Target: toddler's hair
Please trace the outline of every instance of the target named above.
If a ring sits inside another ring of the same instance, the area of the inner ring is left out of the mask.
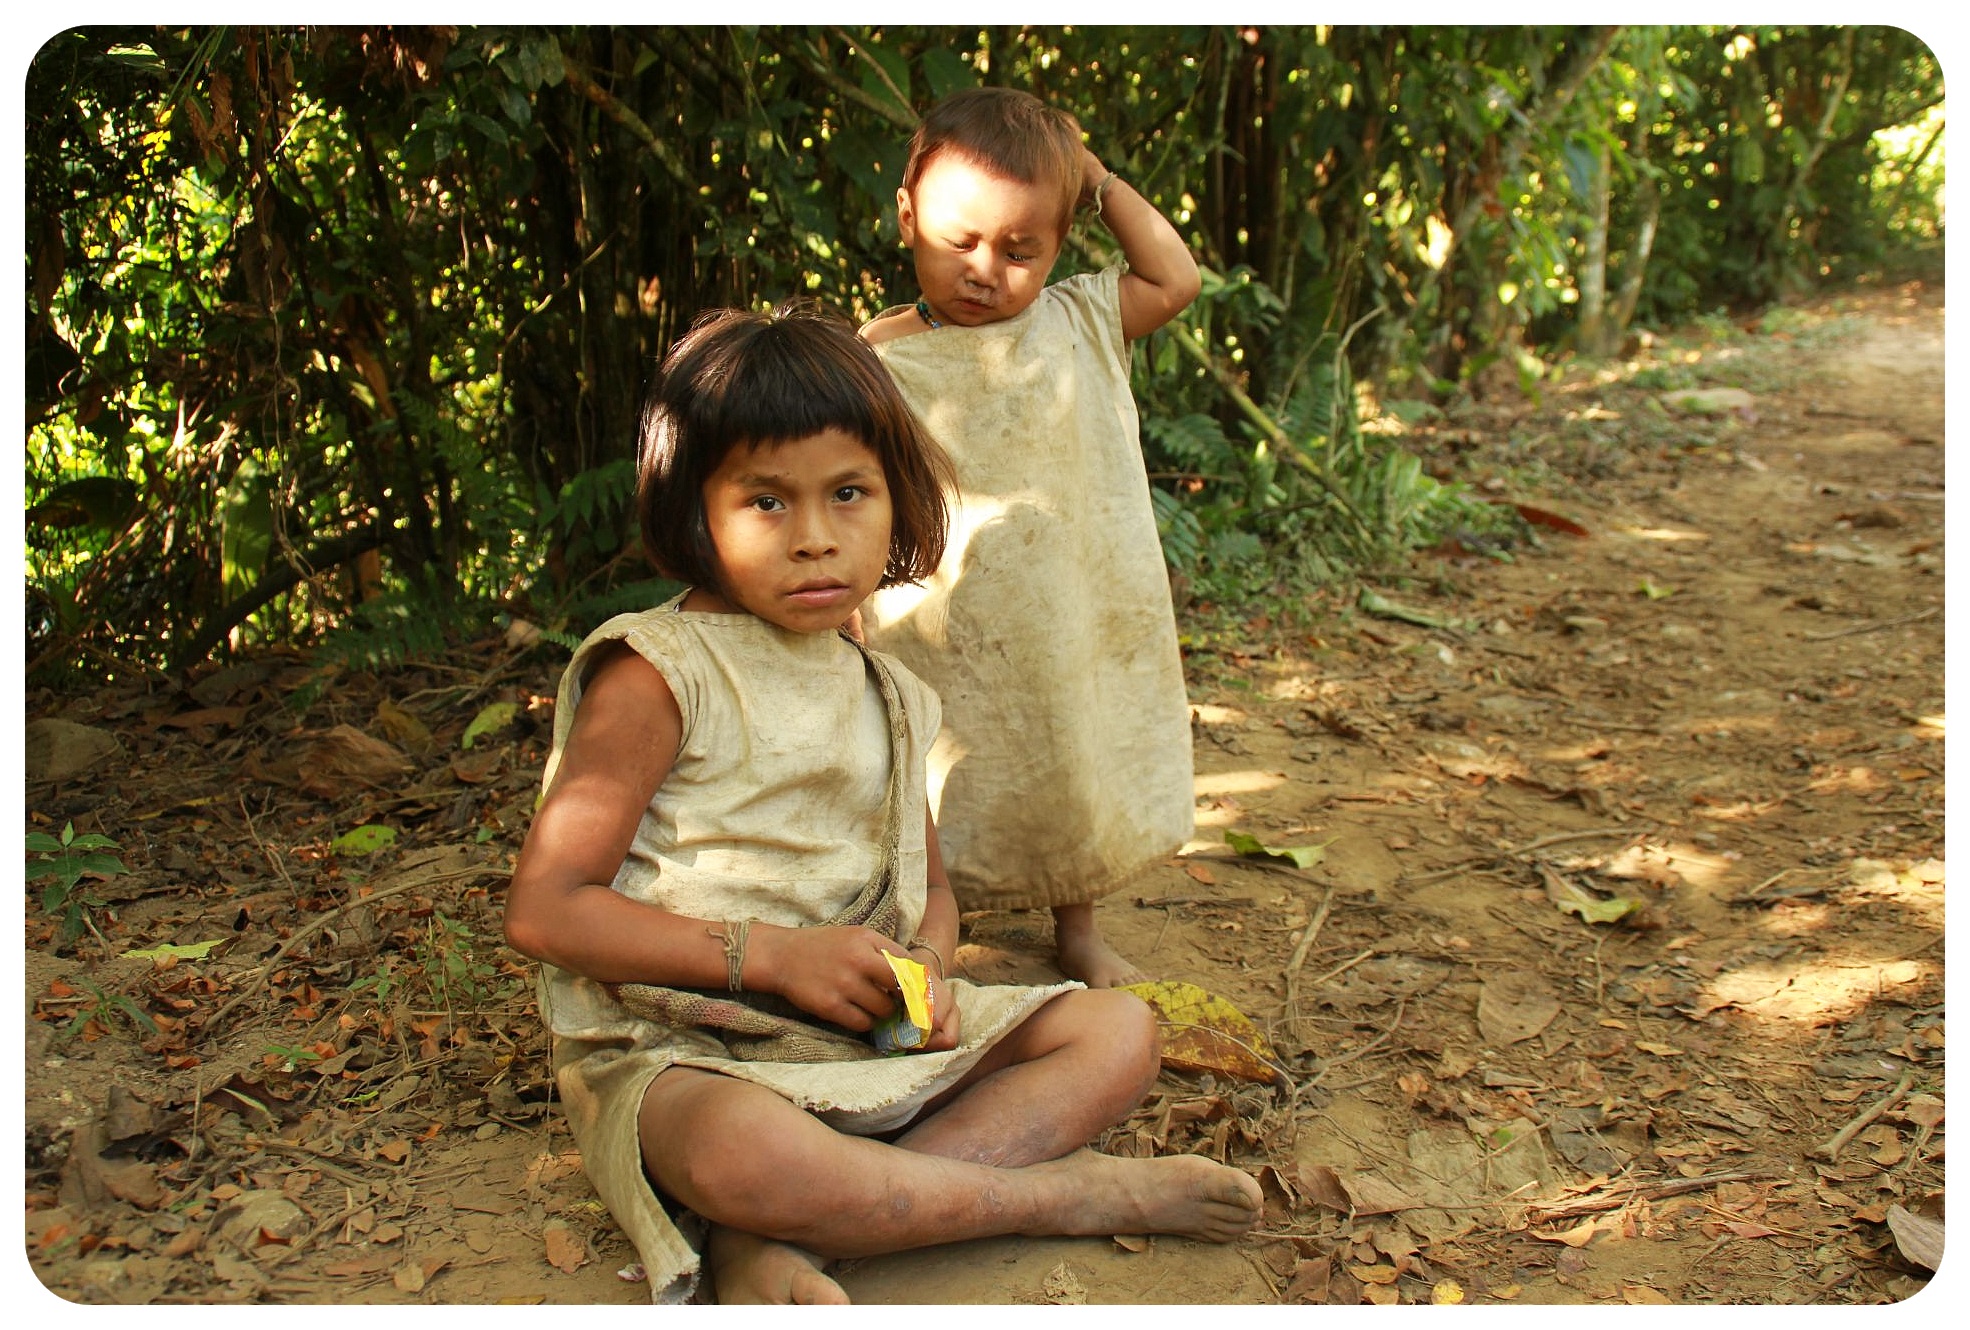
[[[956,92],[939,101],[922,118],[910,142],[902,185],[914,197],[915,185],[932,159],[942,152],[954,152],[999,175],[1059,191],[1059,227],[1063,237],[1069,228],[1079,199],[1082,179],[1080,126],[1072,114],[1050,107],[1029,92],[1003,87],[982,87]]]
[[[643,403],[639,427],[637,505],[646,554],[660,573],[691,585],[719,588],[718,565],[703,509],[703,485],[734,446],[758,449],[837,429],[860,440],[879,457],[890,493],[893,517],[889,555],[880,587],[920,581],[938,567],[947,537],[946,494],[956,489],[955,472],[946,453],[912,413],[881,361],[846,320],[826,313],[812,300],[789,300],[769,314],[735,309],[706,311],[668,353]]]

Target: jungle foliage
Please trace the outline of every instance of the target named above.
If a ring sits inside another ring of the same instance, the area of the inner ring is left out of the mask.
[[[1940,246],[1942,71],[1918,37],[1885,27],[445,28],[84,28],[54,36],[31,62],[25,91],[28,664],[42,675],[192,665],[230,644],[311,644],[354,662],[402,657],[513,614],[563,637],[654,594],[629,518],[635,412],[649,366],[700,309],[807,294],[859,318],[915,295],[893,225],[902,147],[920,109],[977,81],[1025,86],[1079,116],[1095,149],[1178,222],[1208,271],[1200,301],[1134,352],[1157,508],[1171,569],[1229,599],[1388,565],[1480,508],[1364,421],[1391,402],[1443,402],[1535,378],[1561,355],[1606,353],[1629,327],[1776,299],[1879,267],[1896,247]],[[1113,258],[1107,234],[1088,223],[1055,275]]]

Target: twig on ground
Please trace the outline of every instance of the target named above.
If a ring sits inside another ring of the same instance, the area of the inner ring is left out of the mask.
[[[254,994],[270,974],[303,942],[328,923],[359,906],[373,904],[397,895],[445,881],[488,874],[497,875],[502,871],[492,864],[453,872],[412,877],[344,903],[319,915],[297,929],[272,957],[244,980],[233,996],[204,1024],[203,1033],[208,1038],[215,1036],[224,1018],[245,999]]]
[[[239,802],[249,833],[264,856],[272,866],[290,891],[298,890],[284,863],[266,844],[264,840],[259,836],[253,816],[247,806],[244,794],[240,794]]]
[[[1402,879],[1409,885],[1421,885],[1453,876],[1469,870],[1475,865],[1491,862],[1500,859],[1520,859],[1537,850],[1572,841],[1598,838],[1608,836],[1632,836],[1640,834],[1635,827],[1617,826],[1562,833],[1540,838],[1520,847],[1499,850],[1468,857],[1446,868],[1416,877]]]
[[[1529,1210],[1537,1213],[1532,1222],[1546,1222],[1615,1208],[1637,1199],[1657,1200],[1702,1190],[1729,1183],[1768,1180],[1779,1175],[1770,1170],[1745,1170],[1649,1184],[1632,1184],[1613,1189],[1606,1193],[1552,1206],[1529,1203]]]
[[[1941,607],[1933,606],[1926,610],[1893,619],[1854,626],[1823,633],[1806,633],[1801,636],[1808,641],[1824,641],[1875,632],[1908,625],[1934,617],[1941,612]]]
[[[1878,1102],[1851,1121],[1834,1136],[1817,1148],[1814,1153],[1832,1162],[1852,1139],[1901,1100],[1907,1092],[1914,1078],[1913,1068],[1904,1071],[1896,1088]]]
[[[302,1167],[317,1169],[351,1186],[374,1186],[378,1178],[364,1176],[327,1159],[317,1152],[302,1147],[262,1138],[257,1148],[265,1152],[304,1161]],[[394,1175],[394,1170],[389,1170],[387,1175]]]
[[[1282,1297],[1282,1290],[1255,1252],[1247,1250],[1242,1253],[1252,1267],[1257,1271],[1269,1290],[1275,1303]]]
[[[1331,886],[1324,896],[1286,968],[1286,1010],[1293,1010],[1297,1001],[1299,974],[1312,946],[1322,929],[1331,911],[1333,892]]]
[[[1304,1088],[1311,1089],[1319,1087],[1331,1071],[1361,1058],[1390,1041],[1400,1027],[1406,1008],[1406,1002],[1399,1002],[1397,1011],[1388,1029],[1367,1044],[1358,1049],[1324,1061],[1320,1072],[1307,1081]]]
[[[1560,716],[1561,720],[1585,727],[1649,734],[1658,734],[1662,732],[1659,726],[1644,725],[1614,721],[1562,712]]]
[[[1376,948],[1371,947],[1362,951],[1347,961],[1325,972],[1313,981],[1311,986],[1317,988],[1376,954]]]

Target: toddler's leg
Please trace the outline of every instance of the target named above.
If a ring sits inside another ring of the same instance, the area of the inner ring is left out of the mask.
[[[1053,912],[1058,966],[1067,977],[1080,980],[1091,988],[1107,988],[1142,982],[1149,978],[1142,970],[1113,949],[1100,932],[1092,901],[1074,905],[1053,907]]]

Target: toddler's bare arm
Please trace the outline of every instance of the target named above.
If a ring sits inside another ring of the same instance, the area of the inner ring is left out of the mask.
[[[1123,336],[1134,341],[1162,326],[1194,300],[1201,286],[1197,264],[1174,226],[1120,176],[1109,181],[1109,171],[1092,151],[1083,147],[1083,203],[1092,202],[1096,191],[1100,190],[1101,218],[1121,245],[1130,270],[1121,278],[1120,295]]]

